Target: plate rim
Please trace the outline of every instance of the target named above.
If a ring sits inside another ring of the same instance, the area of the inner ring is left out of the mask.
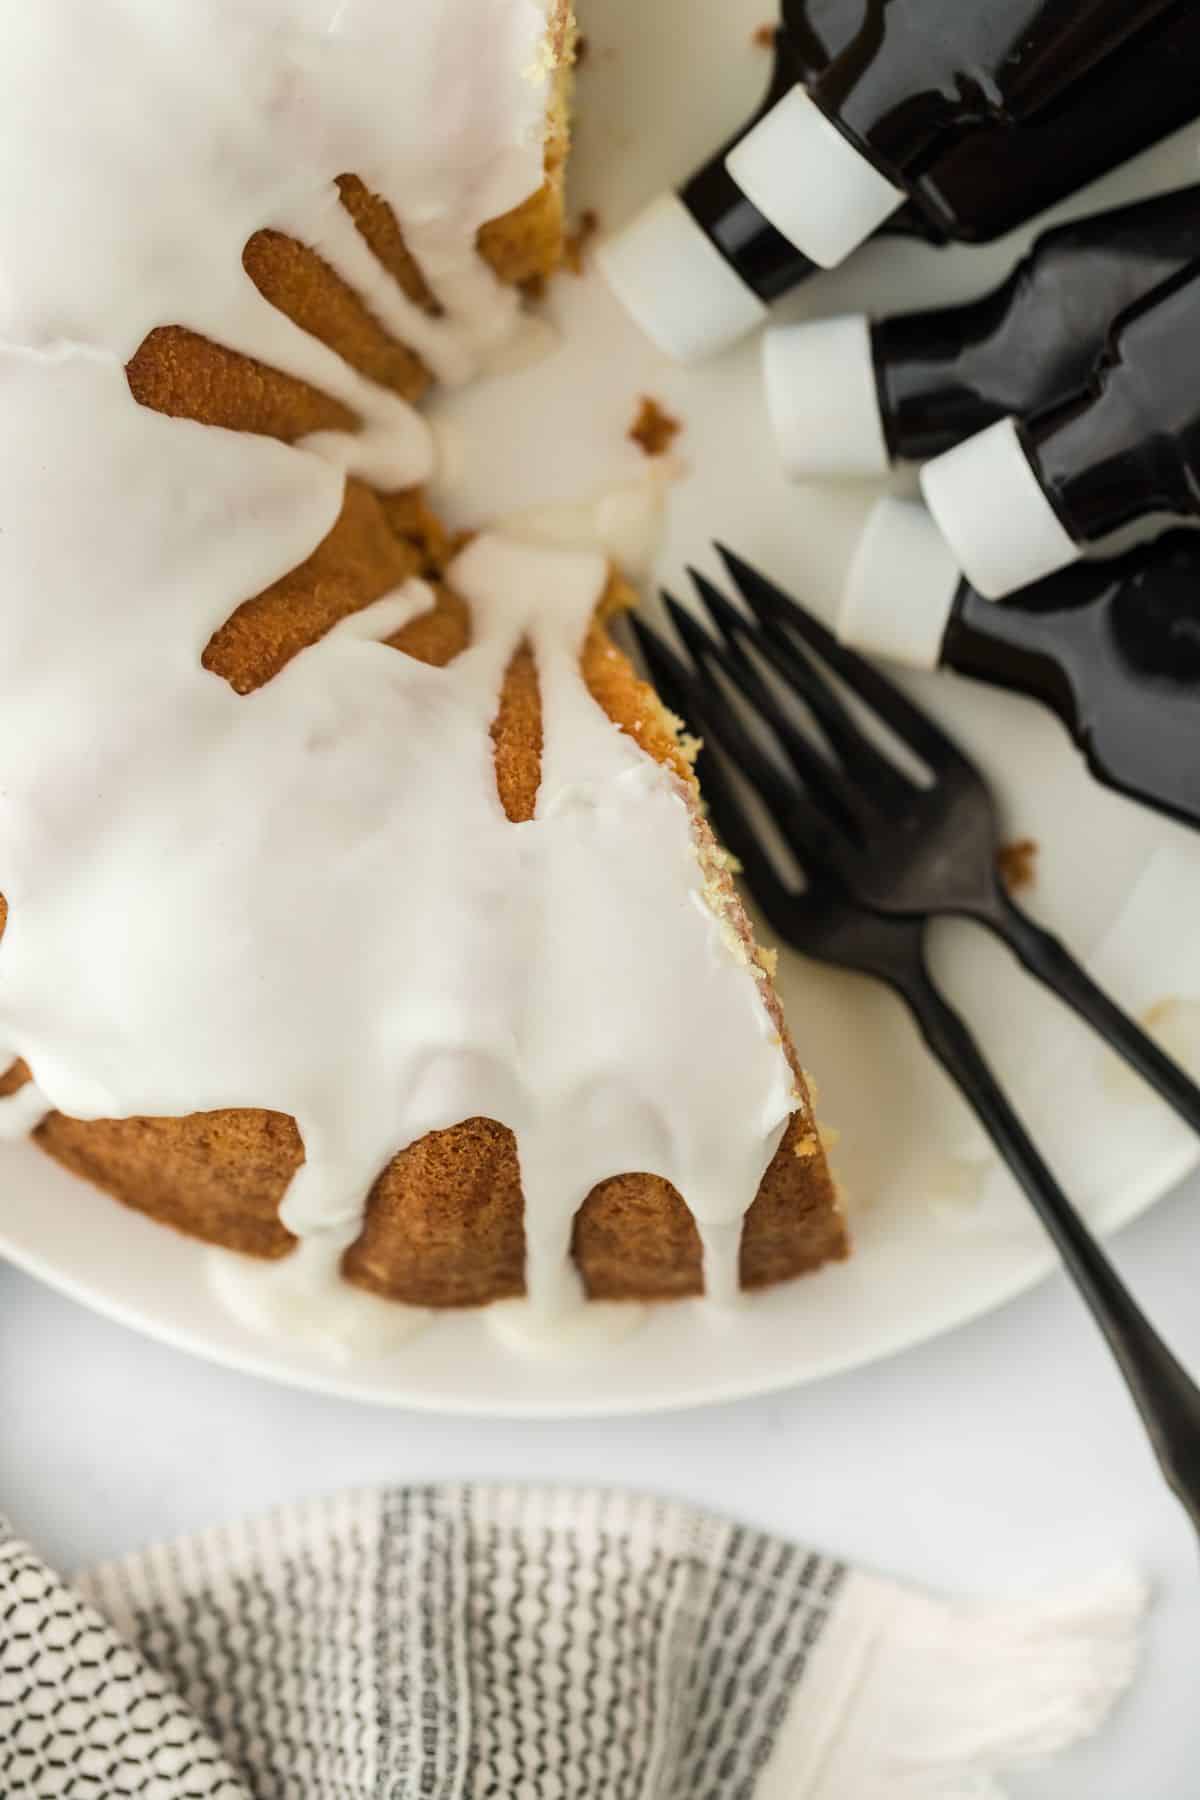
[[[899,1305],[886,1312],[882,1330],[859,1346],[852,1329],[842,1339],[835,1330],[822,1346],[820,1322],[813,1340],[798,1330],[793,1350],[787,1330],[792,1304],[801,1319],[812,1284],[835,1283],[844,1270],[852,1300],[858,1271],[899,1241],[895,1262],[904,1269],[905,1240],[890,1237],[891,1216],[885,1219],[875,1242],[864,1224],[860,1254],[850,1262],[782,1285],[761,1298],[771,1317],[740,1366],[729,1374],[714,1355],[715,1372],[700,1371],[687,1392],[671,1391],[658,1369],[649,1369],[636,1394],[623,1393],[619,1376],[606,1392],[589,1391],[589,1381],[578,1382],[568,1405],[548,1382],[541,1396],[527,1388],[499,1398],[483,1390],[472,1399],[464,1381],[456,1394],[441,1391],[438,1382],[452,1386],[460,1378],[453,1363],[435,1371],[430,1392],[422,1392],[420,1362],[406,1379],[399,1351],[385,1387],[356,1379],[354,1364],[312,1368],[290,1343],[240,1341],[236,1328],[223,1338],[216,1322],[206,1334],[204,1323],[209,1316],[203,1244],[169,1235],[186,1248],[174,1259],[165,1294],[182,1302],[183,1323],[172,1320],[170,1299],[154,1304],[154,1246],[165,1238],[164,1227],[101,1196],[127,1229],[145,1232],[149,1251],[121,1281],[112,1282],[113,1265],[100,1262],[101,1286],[87,1280],[81,1253],[55,1261],[55,1234],[18,1210],[10,1225],[0,1203],[0,1252],[33,1277],[108,1319],[191,1355],[301,1390],[328,1394],[373,1406],[463,1417],[487,1415],[515,1419],[629,1417],[733,1402],[754,1395],[775,1393],[879,1361],[957,1329],[1031,1290],[1055,1268],[1054,1254],[1020,1212],[1020,1239],[1005,1238],[989,1273],[989,1256],[997,1252],[996,1239],[984,1232],[962,1239],[972,1249],[948,1254],[945,1267],[956,1272],[977,1258],[981,1274],[957,1287],[930,1285],[921,1304]],[[679,173],[683,137],[703,152],[717,139],[717,117],[738,104],[737,89],[748,106],[758,95],[764,68],[761,50],[753,49],[750,28],[759,18],[749,0],[733,0],[720,22],[706,24],[690,50],[675,42],[671,53],[701,74],[720,53],[722,74],[719,97],[711,81],[682,82],[685,96],[676,106],[658,104],[642,137],[604,136],[605,112],[598,104],[594,131],[585,114],[573,165],[576,205],[583,186],[607,223]],[[1177,1140],[1150,1146],[1135,1168],[1097,1195],[1086,1211],[1099,1236],[1107,1237],[1160,1202],[1200,1163],[1200,1143]],[[623,83],[654,83],[660,74],[650,59],[619,56],[593,55],[586,78],[616,117],[629,113]],[[694,424],[689,401],[678,402],[677,371],[649,355],[642,344],[640,362],[629,361],[629,391],[645,379],[685,421]],[[644,29],[639,0],[614,0],[602,30],[612,42]],[[718,359],[710,367],[712,391],[704,405],[735,421],[742,419],[725,384],[735,372],[728,359]],[[776,541],[773,513],[748,508],[748,517],[764,537],[749,553],[765,555]],[[813,503],[834,513],[834,535],[840,536],[848,522],[839,509],[848,491],[844,484],[834,506],[831,489],[818,485]],[[585,312],[596,300],[597,278],[568,288],[576,308]],[[580,151],[594,162],[593,176],[604,183],[603,193],[581,180]],[[797,536],[796,490],[790,490],[785,518],[788,538]],[[845,306],[844,291],[833,287],[821,302],[825,313]],[[849,1134],[871,1136],[869,1122],[856,1127],[848,1110],[838,1109]],[[939,282],[917,303],[938,305],[948,298]],[[1185,154],[1191,170],[1199,137],[1189,127]],[[1020,246],[1007,239],[995,252],[1010,262]],[[908,1266],[912,1269],[933,1238],[927,1231]],[[916,1210],[930,1203],[915,1193],[900,1200]],[[1116,204],[1108,186],[1088,204]],[[685,0],[671,0],[678,19],[690,18]],[[621,433],[625,422],[615,411],[605,427]],[[35,1173],[29,1192],[36,1205],[43,1188]],[[974,252],[976,269],[987,267],[988,250]],[[765,421],[754,413],[754,432],[765,433]],[[777,1349],[774,1328],[776,1316],[784,1323]],[[203,1287],[206,1305],[188,1307]],[[87,1183],[56,1170],[88,1194]],[[689,555],[695,552],[693,520],[687,542]],[[669,1330],[662,1341],[675,1347],[679,1339]],[[866,1294],[880,1292],[868,1274]],[[932,1273],[938,1279],[943,1272],[934,1255]],[[1193,178],[1175,173],[1166,185]],[[187,1272],[188,1255],[194,1256],[195,1276]],[[0,1147],[0,1171],[4,1170],[7,1147]],[[1148,191],[1140,175],[1134,195]],[[611,346],[600,345],[601,358],[611,356]],[[618,410],[625,402],[619,393],[611,402]],[[1148,185],[1162,187],[1161,173]],[[1117,179],[1129,188],[1124,170]],[[472,514],[468,499],[462,516]],[[117,1245],[134,1242],[116,1236]],[[42,1154],[30,1146],[31,1159]]]
[[[1037,1288],[1061,1266],[1048,1242],[1029,1246],[1012,1272],[999,1278],[985,1300],[974,1290],[913,1326],[911,1321],[871,1342],[862,1354],[809,1356],[802,1367],[784,1366],[774,1373],[715,1379],[700,1392],[681,1394],[651,1389],[634,1400],[583,1395],[569,1406],[551,1399],[515,1398],[511,1401],[428,1394],[402,1385],[384,1391],[356,1383],[352,1365],[331,1364],[326,1372],[287,1366],[286,1356],[273,1355],[267,1339],[261,1351],[222,1344],[97,1288],[55,1265],[51,1257],[9,1237],[0,1213],[0,1254],[28,1275],[114,1323],[207,1362],[289,1387],[391,1411],[414,1411],[432,1416],[505,1418],[514,1420],[595,1419],[648,1416],[735,1403],[744,1399],[775,1394],[873,1365],[955,1332]],[[1162,1149],[1144,1184],[1128,1187],[1122,1201],[1111,1203],[1093,1229],[1106,1242],[1172,1194],[1200,1167],[1200,1142]],[[801,1300],[808,1283],[831,1271],[817,1271],[767,1291]],[[146,1216],[126,1210],[126,1223],[158,1237],[165,1227]],[[203,1281],[202,1260],[209,1246],[176,1233],[186,1249],[194,1251],[197,1279]],[[120,1205],[100,1190],[95,1190],[108,1205]],[[403,1346],[396,1354],[399,1365],[406,1354]]]

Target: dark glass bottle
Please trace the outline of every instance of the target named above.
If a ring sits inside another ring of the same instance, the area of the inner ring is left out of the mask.
[[[995,604],[962,584],[942,643],[941,664],[991,684],[1031,696],[1054,710],[1082,750],[1092,772],[1105,784],[1193,825],[1200,825],[1200,533],[1178,531],[1118,561],[1081,563]]]
[[[842,640],[870,653],[926,669],[941,667],[1035,699],[1058,714],[1100,781],[1182,819],[1200,825],[1200,532],[1177,530],[1118,559],[1084,561],[996,602],[983,597],[962,575],[919,505],[888,499],[876,506],[843,596],[837,629]]]
[[[914,192],[927,228],[949,240],[971,243],[991,241],[1041,213],[1195,118],[1200,108],[1200,10],[1187,0],[1173,7],[1097,67],[1058,102],[1023,121],[1018,131],[994,122],[972,130],[915,183]]]
[[[1065,565],[1114,532],[1148,519],[1171,518],[1180,521],[1200,515],[1200,382],[1195,377],[1200,339],[1200,263],[1194,262],[1119,317],[1088,387],[1024,422],[1003,420],[926,465],[921,482],[930,510],[964,573],[988,598],[998,598]]]
[[[781,0],[781,31],[786,42],[796,78],[808,85],[822,74],[836,58],[852,44],[861,26],[864,0]]]
[[[811,87],[811,99],[863,155],[901,188],[920,175],[969,129],[982,123],[1010,129],[1055,103],[1107,57],[1176,4],[1176,0],[989,0],[976,6],[959,1],[865,0],[860,29]]]
[[[1070,93],[1023,121],[1019,133],[997,121],[981,122],[914,180],[908,205],[880,229],[885,234],[917,235],[935,242],[990,242],[1124,163],[1196,116],[1200,60],[1200,18],[1195,7],[1177,2],[1123,46],[1119,56],[1102,60]],[[781,37],[795,78],[810,86],[853,41],[863,18],[863,0],[785,0]]]
[[[728,163],[755,125],[844,54],[861,32],[864,0],[789,0],[768,92],[753,118],[672,196],[662,195],[602,250],[600,260],[615,290],[644,329],[669,353],[688,361],[710,354],[763,321],[769,303],[814,273],[817,265],[745,194]],[[912,179],[906,202],[880,229],[934,243],[990,241],[1104,174],[1200,114],[1200,7],[1176,3],[1053,104],[1015,128],[994,122],[979,123]]]
[[[1070,222],[1042,235],[1006,281],[976,302],[870,322],[862,315],[780,327],[767,334],[763,368],[769,406],[784,463],[793,475],[882,474],[891,460],[933,458],[1006,415],[1026,416],[1076,392],[1088,381],[1115,318],[1200,256],[1200,189],[1198,185]]]
[[[938,454],[1005,415],[1027,416],[1076,392],[1087,383],[1115,318],[1200,257],[1200,184],[1074,221],[1043,234],[1003,285],[971,305],[891,318],[872,328],[874,360],[884,433],[892,456],[922,460]]]
[[[1107,350],[1087,390],[1030,419],[1018,432],[1031,466],[1073,542],[1084,547],[1147,515],[1166,514],[1181,519],[1200,513],[1200,380],[1196,379],[1200,349],[1200,263],[1195,263],[1127,311],[1115,324]]]

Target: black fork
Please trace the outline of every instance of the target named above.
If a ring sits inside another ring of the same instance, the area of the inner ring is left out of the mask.
[[[854,894],[872,909],[895,915],[966,916],[1003,938],[1029,972],[1054,992],[1124,1058],[1196,1132],[1200,1132],[1200,1087],[1091,978],[1061,942],[1015,905],[998,873],[999,823],[989,785],[958,745],[879,670],[839,642],[818,619],[733,554],[722,549],[723,562],[754,616],[755,629],[700,575],[693,577],[721,635],[714,647],[727,669],[746,664],[745,643],[753,643],[812,705],[813,690],[822,689],[820,725],[840,764],[836,787],[844,805],[853,805],[860,829],[830,847],[834,862]],[[815,652],[918,758],[932,776],[927,786],[917,783],[864,737],[805,648]],[[681,628],[695,627],[692,616],[670,603]]]
[[[665,600],[691,656],[690,665],[642,621],[632,621],[648,668],[665,701],[707,739],[698,770],[714,825],[743,868],[748,886],[776,934],[816,959],[877,977],[907,1003],[929,1048],[958,1086],[1036,1210],[1123,1372],[1168,1483],[1200,1532],[1200,1389],[1155,1331],[1038,1151],[967,1026],[932,982],[925,955],[926,921],[942,913],[964,913],[1004,935],[1028,966],[1083,1015],[1199,1130],[1200,1089],[1087,977],[1064,949],[1010,904],[995,875],[998,825],[987,784],[955,744],[887,679],[834,641],[821,624],[729,552],[721,554],[755,616],[750,620],[701,575],[692,575],[716,631],[714,635],[667,595]],[[811,647],[910,746],[934,778],[922,789],[863,733],[807,648]],[[755,793],[804,874],[804,890],[790,888],[754,826],[729,764]],[[805,706],[789,706],[780,699],[778,677]],[[716,671],[739,692],[741,703],[732,702]]]

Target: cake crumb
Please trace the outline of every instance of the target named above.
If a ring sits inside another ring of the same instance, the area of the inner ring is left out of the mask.
[[[1036,884],[1038,845],[1034,839],[1024,838],[1002,846],[997,853],[997,868],[1001,879],[1010,894],[1027,890]]]
[[[765,23],[758,26],[752,33],[751,42],[755,47],[767,50],[773,49],[776,39],[776,26],[772,23]]]
[[[1153,1033],[1161,1028],[1179,1004],[1178,999],[1172,995],[1155,1001],[1143,1012],[1140,1022],[1146,1031]]]
[[[756,959],[760,968],[773,983],[776,979],[779,961],[779,949],[772,947],[765,947],[759,946]]]
[[[592,239],[600,230],[600,219],[595,209],[589,208],[584,210],[574,231],[566,234],[563,244],[563,259],[566,267],[575,277],[583,274],[585,252]]]
[[[587,59],[590,51],[590,41],[584,33],[578,33],[575,40],[574,55],[574,65],[577,69],[583,65]]]
[[[803,1159],[811,1159],[818,1155],[820,1148],[820,1144],[816,1131],[809,1131],[798,1137],[793,1145],[793,1152],[796,1157]]]
[[[642,395],[636,416],[627,434],[630,440],[638,444],[648,458],[658,457],[665,454],[682,428],[681,422],[668,413],[652,397]]]

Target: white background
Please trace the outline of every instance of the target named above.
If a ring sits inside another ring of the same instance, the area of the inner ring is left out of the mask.
[[[1136,1691],[1101,1738],[1068,1759],[1012,1783],[1027,1800],[1191,1800],[1200,1790],[1200,1710],[1194,1698],[1200,1629],[1200,1562],[1192,1530],[1160,1483],[1126,1400],[1085,1317],[1060,1281],[967,1328],[886,1363],[770,1398],[672,1416],[572,1423],[449,1419],[378,1410],[286,1389],[197,1362],[96,1317],[11,1270],[0,1269],[0,1504],[44,1555],[64,1569],[322,1489],[350,1483],[486,1476],[634,1484],[708,1505],[951,1593],[990,1595],[1087,1574],[1115,1559],[1133,1559],[1158,1588],[1145,1666]],[[752,0],[590,0],[593,69],[583,77],[584,145],[597,184],[621,212],[711,143],[743,113],[763,71],[749,47],[749,27],[771,9]],[[1147,1305],[1185,1357],[1200,1369],[1200,1182],[1124,1233],[1119,1250]],[[992,265],[976,260],[968,286],[985,286]],[[721,82],[686,78],[702,69],[721,68]],[[683,72],[669,91],[660,78],[668,66]]]
[[[885,1363],[767,1399],[673,1415],[576,1423],[441,1419],[301,1393],[196,1361],[90,1314],[11,1269],[0,1269],[0,1505],[43,1554],[63,1570],[337,1485],[466,1477],[622,1483],[707,1505],[955,1595],[994,1595],[1088,1575],[1118,1560],[1132,1560],[1156,1585],[1145,1664],[1136,1688],[1102,1736],[1069,1757],[1011,1783],[1022,1800],[1192,1800],[1200,1788],[1200,1709],[1194,1700],[1200,1627],[1200,1559],[1192,1529],[1160,1481],[1124,1394],[1088,1321],[1061,1279],[967,1328]],[[1119,1259],[1149,1309],[1193,1368],[1200,1368],[1200,1183],[1193,1183],[1121,1235]]]

